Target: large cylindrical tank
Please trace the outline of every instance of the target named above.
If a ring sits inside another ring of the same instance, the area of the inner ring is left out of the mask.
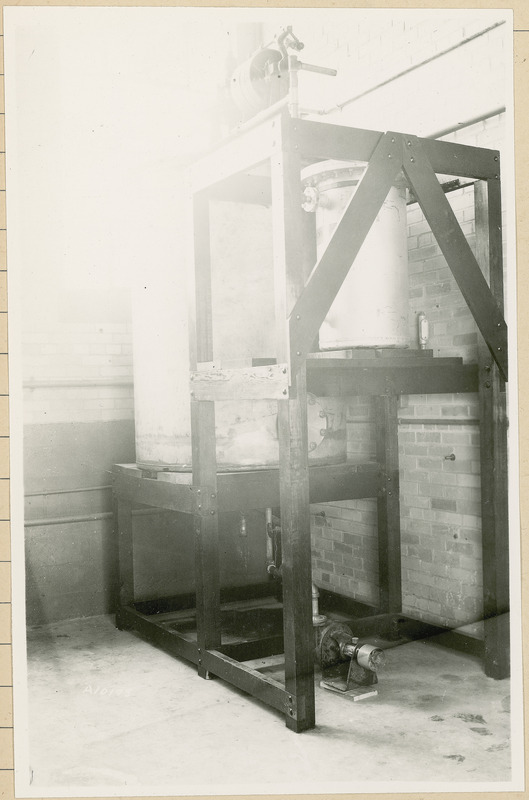
[[[191,464],[190,403],[186,275],[188,267],[185,243],[190,234],[184,207],[176,222],[181,243],[175,252],[162,254],[158,263],[153,263],[136,288],[133,314],[136,458],[138,464],[161,469],[189,469]],[[212,329],[215,361],[223,366],[247,364],[250,358],[271,359],[275,357],[274,291],[271,208],[252,204],[212,201],[210,205],[210,223],[213,312]],[[217,464],[223,469],[268,467],[278,465],[277,401],[243,401],[216,402]],[[340,399],[309,396],[307,409],[309,456],[311,463],[330,463],[344,461],[346,457],[346,423],[344,402]]]
[[[406,205],[406,190],[403,180],[391,188],[319,332],[320,349],[325,350],[358,347],[407,347],[409,343],[408,322],[408,283]],[[316,221],[318,258],[323,252],[351,197],[355,193],[365,171],[367,165],[342,161],[324,161],[306,168],[302,175],[307,198],[306,210],[315,211]]]

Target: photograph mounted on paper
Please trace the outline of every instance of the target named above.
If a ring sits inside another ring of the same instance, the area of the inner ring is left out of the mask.
[[[20,797],[435,791],[513,791],[523,787],[517,442],[512,31],[511,12],[471,10],[16,7],[5,9],[7,224],[11,418],[16,796]]]

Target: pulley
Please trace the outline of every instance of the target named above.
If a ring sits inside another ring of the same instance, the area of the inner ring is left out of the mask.
[[[290,95],[289,104],[292,115],[298,116],[297,81],[297,73],[301,69],[333,76],[337,74],[335,70],[304,63],[288,51],[301,51],[305,45],[292,33],[292,27],[288,26],[279,33],[272,42],[260,49],[237,67],[232,75],[230,88],[233,101],[246,120]]]

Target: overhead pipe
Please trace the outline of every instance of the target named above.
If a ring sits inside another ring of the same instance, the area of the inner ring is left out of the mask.
[[[342,111],[345,107],[382,88],[416,70],[454,51],[476,39],[505,24],[505,19],[489,26],[484,29],[425,59],[411,66],[352,97],[348,98],[344,101],[322,110],[311,112],[325,115],[338,111]],[[436,138],[438,137],[432,136],[428,138]]]

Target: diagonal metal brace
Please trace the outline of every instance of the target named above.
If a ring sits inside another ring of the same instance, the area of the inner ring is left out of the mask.
[[[327,314],[396,178],[402,167],[402,134],[388,132],[381,136],[361,182],[345,210],[324,252],[315,266],[290,315],[289,323],[291,366],[293,376],[304,361]]]
[[[436,240],[452,272],[479,329],[504,379],[507,380],[507,326],[500,308],[492,293],[454,213],[418,138],[414,136],[403,136],[402,141],[403,150],[402,163],[404,172]]]

